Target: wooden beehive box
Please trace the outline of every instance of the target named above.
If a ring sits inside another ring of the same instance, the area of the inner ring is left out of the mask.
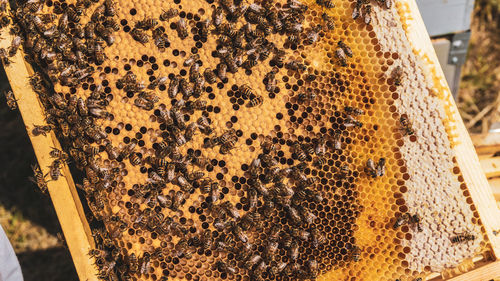
[[[395,279],[396,274],[410,274],[410,271],[424,271],[426,280],[488,280],[500,276],[500,238],[495,235],[500,228],[500,214],[485,177],[482,173],[476,154],[449,90],[414,0],[396,1],[390,13],[375,7],[372,26],[365,31],[361,26],[354,34],[364,34],[390,50],[391,42],[402,41],[396,44],[396,50],[405,50],[409,58],[417,60],[425,77],[415,78],[422,87],[420,79],[431,81],[432,88],[413,93],[399,93],[407,98],[415,97],[414,105],[419,103],[427,105],[428,99],[438,99],[445,118],[441,120],[445,125],[448,140],[454,155],[453,173],[458,176],[465,202],[473,215],[473,220],[484,237],[477,244],[478,255],[467,259],[454,269],[439,270],[442,274],[432,273],[431,265],[421,269],[416,264],[426,259],[398,246],[385,248],[388,256],[384,260],[391,268],[377,268],[378,264],[370,263],[369,255],[363,255],[362,261],[363,265],[356,269],[351,267],[340,273],[331,267],[318,278],[325,280],[338,280],[342,274],[350,275],[353,280],[382,280]],[[84,212],[69,170],[65,165],[63,169],[63,178],[48,183],[49,192],[53,202],[77,270],[80,280],[97,280],[98,273],[93,260],[88,254],[89,249],[95,246]],[[4,66],[32,141],[34,149],[43,172],[47,173],[52,160],[48,155],[52,147],[61,148],[54,133],[35,137],[31,134],[32,124],[40,124],[44,122],[44,110],[30,86],[29,78],[33,72],[32,68],[25,62],[22,53],[18,52],[12,59],[11,65]],[[390,228],[383,220],[387,220],[387,215],[378,217],[376,208],[362,214],[358,220],[365,222],[372,220],[378,229]],[[370,248],[371,239],[380,239],[381,235],[371,236],[369,228],[362,225],[357,239],[364,249]],[[376,200],[385,199],[370,188],[362,203],[372,203],[381,209],[388,205],[380,204]],[[413,249],[411,235],[402,237],[395,236],[394,240],[405,244],[406,249]],[[4,31],[0,47],[7,48],[13,37]],[[355,4],[345,1],[335,1],[339,9],[349,10]],[[133,4],[125,1],[118,1],[123,5],[120,13],[129,15],[127,9]],[[391,175],[398,175],[408,180],[410,173],[399,168],[401,172],[390,172]],[[390,263],[400,257],[407,255],[415,262],[402,260],[398,265]],[[384,36],[373,39],[376,35],[380,35],[388,27],[400,30],[385,32]],[[117,53],[134,52],[132,44]],[[416,174],[426,168],[415,163]],[[322,62],[317,57],[313,64],[327,65],[326,60]],[[426,125],[429,121],[413,120],[414,124]],[[382,240],[376,247],[384,248],[388,240]],[[372,49],[356,51],[366,56]],[[446,195],[441,195],[436,201],[447,201]],[[377,249],[371,254],[382,260]],[[425,140],[426,133],[417,133],[418,137]],[[399,105],[403,110],[409,106],[403,102]],[[411,148],[406,147],[405,153],[412,154]],[[370,59],[365,59],[359,64],[370,63]],[[431,235],[425,239],[440,239]],[[398,184],[389,180],[389,184],[397,186]],[[371,77],[375,81],[384,77]],[[382,116],[390,120],[391,114]],[[430,260],[429,264],[442,262]],[[346,21],[345,13],[340,18]],[[399,154],[399,158],[410,159]],[[410,206],[410,210],[421,206]],[[118,45],[125,38],[121,36]],[[435,268],[442,268],[447,266],[439,265]],[[393,55],[394,61],[399,58]],[[390,98],[397,99],[393,94]],[[373,195],[376,199],[369,199]]]

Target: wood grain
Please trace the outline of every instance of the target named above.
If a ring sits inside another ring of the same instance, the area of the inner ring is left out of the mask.
[[[480,159],[480,164],[484,173],[487,178],[497,177],[500,176],[500,157],[494,157],[490,158]]]
[[[486,134],[477,134],[471,135],[471,138],[476,150],[477,154],[480,155],[493,154],[499,151],[500,151],[500,133],[488,133]]]
[[[463,274],[459,276],[449,279],[447,280],[450,281],[484,281],[493,280],[493,278],[499,278],[500,276],[500,261],[496,261],[483,266],[469,272]],[[494,279],[497,280],[499,279]]]
[[[80,280],[98,280],[97,275],[97,270],[89,256],[88,252],[94,244],[90,229],[88,224],[70,172],[67,166],[63,164],[62,171],[62,176],[56,181],[48,181],[48,190],[69,249],[75,265]],[[4,67],[13,92],[17,100],[19,110],[21,114],[37,158],[39,164],[44,174],[48,172],[53,160],[50,158],[49,153],[53,147],[61,149],[60,145],[53,132],[47,135],[33,136],[31,132],[33,124],[40,125],[45,124],[43,110],[36,93],[32,89],[29,82],[29,77],[33,72],[30,66],[26,64],[23,57],[23,54],[20,49],[15,56],[9,59],[12,61],[10,65]],[[0,48],[8,48],[13,37],[4,30],[2,33],[2,39],[0,42]]]

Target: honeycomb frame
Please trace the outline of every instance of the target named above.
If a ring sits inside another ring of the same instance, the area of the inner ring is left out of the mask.
[[[448,89],[432,49],[429,50],[430,43],[419,15],[415,13],[416,7],[414,1],[399,1],[397,5],[401,18],[406,19],[405,26],[408,30],[406,35],[410,37],[410,42],[415,45],[413,50],[419,57],[424,59],[434,75],[435,84],[438,92],[443,94],[442,100],[448,110],[447,115],[450,120],[451,127],[448,137],[452,140],[453,148],[456,152],[456,159],[468,188],[474,204],[480,216],[494,254],[498,256],[498,240],[491,231],[499,228],[498,219],[494,215],[488,214],[491,203],[493,197],[485,189],[487,183],[483,175],[477,173],[479,165],[468,136],[462,123]],[[25,93],[31,92],[21,83],[16,85],[13,73],[14,69],[22,69],[24,65],[19,62],[6,68],[16,96],[19,100],[21,110],[25,122],[29,127],[30,121],[41,121],[41,110],[37,117],[32,113],[33,103],[27,106],[30,99]],[[77,202],[71,176],[66,170],[64,174],[68,182],[69,190],[73,190],[71,199],[75,202],[75,208],[62,207],[63,204],[56,205],[55,198],[61,197],[61,191],[56,189],[61,189],[59,181],[55,183],[49,183],[49,191],[56,207],[65,235],[76,231],[69,230],[70,226],[64,223],[63,214],[67,214],[69,209],[81,210],[81,205]],[[49,136],[47,141],[53,141],[55,145],[40,144],[39,138],[34,138],[30,135],[41,164],[48,161],[47,156],[47,148],[52,146],[59,147],[54,136]],[[90,268],[77,270],[82,280],[95,276],[95,272],[90,275],[80,274],[82,271],[93,272]],[[85,222],[85,218],[80,212],[79,216],[82,220],[82,226],[75,228],[89,233]],[[80,232],[79,238],[68,238],[70,249],[75,249],[74,240],[82,241]],[[86,254],[86,249],[77,251],[71,250],[76,264],[81,264],[81,260],[77,262],[75,256],[82,253]],[[418,40],[411,40],[412,35],[417,35]],[[45,153],[39,152],[41,147],[45,147]],[[19,94],[19,89],[23,89],[23,94]],[[27,75],[25,77],[24,84],[27,80]],[[69,199],[67,194],[63,196]],[[85,279],[81,276],[87,276]]]

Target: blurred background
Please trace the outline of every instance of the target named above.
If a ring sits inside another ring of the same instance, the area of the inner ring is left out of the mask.
[[[482,136],[500,129],[500,0],[417,0],[421,12],[449,84],[455,97],[465,123],[471,134]],[[49,198],[43,195],[29,179],[32,174],[30,165],[35,162],[35,157],[20,115],[17,111],[10,111],[6,105],[4,95],[0,96],[0,197],[0,224],[4,229],[18,256],[26,280],[50,281],[62,280],[69,281],[78,279],[69,252],[57,235],[61,230],[52,204]],[[8,91],[9,87],[3,68],[0,72],[0,92]]]

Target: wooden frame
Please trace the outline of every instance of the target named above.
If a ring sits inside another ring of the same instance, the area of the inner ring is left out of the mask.
[[[97,276],[98,272],[92,261],[88,255],[89,251],[94,244],[90,228],[86,219],[81,202],[77,193],[74,182],[67,165],[63,165],[62,170],[62,176],[56,181],[48,181],[48,191],[52,201],[69,249],[74,262],[75,267],[80,280],[98,280]],[[32,89],[29,82],[29,78],[33,72],[31,66],[24,61],[23,53],[19,50],[14,57],[10,58],[11,62],[9,65],[3,65],[13,92],[17,100],[19,110],[21,114],[36,155],[39,164],[44,174],[48,173],[52,160],[49,154],[53,147],[61,149],[60,145],[54,133],[50,132],[47,136],[34,136],[31,132],[33,124],[40,125],[44,124],[45,117],[43,108],[39,102],[36,94]],[[7,48],[14,37],[4,30],[2,33],[3,40],[0,41],[0,48]]]
[[[415,0],[401,0],[397,2],[402,20],[405,25],[413,50],[418,56],[426,61],[428,67],[434,75],[434,80],[438,89],[445,93],[447,103],[451,104],[452,113],[449,117],[453,120],[456,127],[453,133],[459,141],[454,147],[457,162],[461,169],[476,209],[480,216],[488,238],[491,243],[493,255],[496,260],[460,276],[449,279],[455,281],[468,280],[486,280],[500,275],[500,239],[492,231],[500,229],[500,213],[481,167],[470,138],[456,107],[421,17],[418,10]],[[97,272],[88,253],[93,244],[91,233],[70,173],[67,166],[63,166],[63,177],[58,180],[48,182],[49,192],[55,208],[78,274],[81,280],[97,280]],[[39,163],[44,173],[47,173],[51,160],[48,155],[52,147],[61,148],[53,132],[44,136],[34,136],[30,133],[32,124],[41,125],[44,121],[43,109],[29,83],[29,77],[33,72],[30,66],[24,62],[22,53],[18,52],[12,59],[11,65],[4,66],[13,91],[18,101],[19,109],[25,123]],[[7,32],[3,32],[0,47],[7,48],[13,38]]]
[[[449,279],[454,281],[463,280],[487,280],[486,277],[491,278],[500,277],[500,236],[496,235],[492,232],[500,230],[500,211],[497,206],[491,189],[483,172],[470,137],[460,116],[456,105],[448,86],[443,72],[431,43],[431,41],[426,29],[415,0],[403,0],[398,2],[401,19],[406,28],[406,34],[415,54],[424,60],[434,77],[435,87],[444,94],[445,99],[443,103],[449,103],[451,113],[449,117],[455,127],[452,133],[457,141],[454,147],[456,154],[456,160],[461,170],[476,209],[480,216],[488,238],[491,244],[493,254],[495,261],[489,264],[468,272],[460,276]]]

